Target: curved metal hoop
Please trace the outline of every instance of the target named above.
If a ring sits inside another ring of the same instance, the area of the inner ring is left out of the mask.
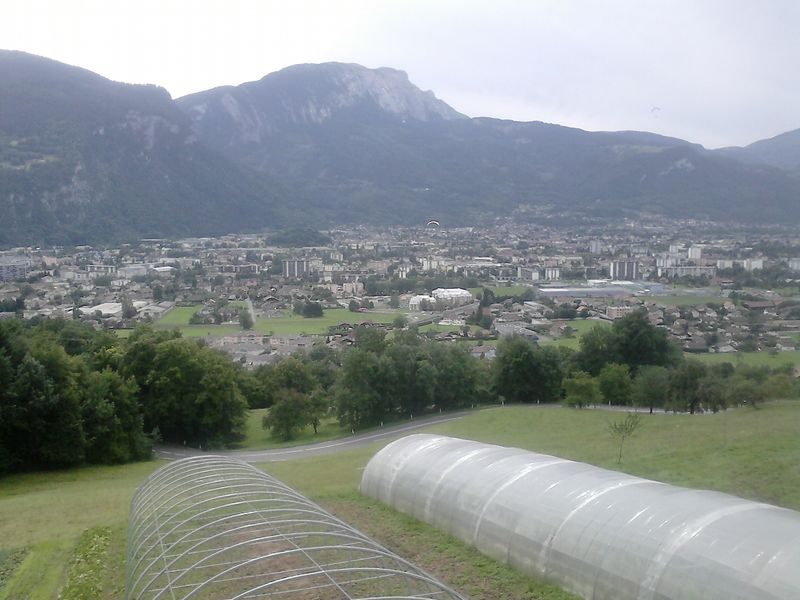
[[[131,503],[127,560],[126,595],[128,599],[276,598],[377,599],[429,598],[463,600],[461,596],[420,569],[405,561],[276,479],[243,462],[217,456],[201,456],[173,462],[152,474],[138,489]]]

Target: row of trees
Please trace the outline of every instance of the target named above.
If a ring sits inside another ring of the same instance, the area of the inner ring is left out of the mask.
[[[450,410],[489,401],[489,370],[486,364],[472,358],[464,348],[456,345],[435,343],[410,331],[399,331],[388,341],[384,330],[363,327],[356,330],[354,347],[342,352],[336,352],[323,345],[316,346],[308,352],[256,370],[246,391],[252,406],[271,408],[264,419],[264,426],[271,429],[274,436],[283,439],[292,439],[301,428],[311,425],[316,428],[323,416],[336,415],[341,425],[353,431],[402,417],[410,418],[430,410]]]
[[[240,374],[228,357],[172,332],[160,332],[147,328],[138,329],[127,341],[110,334],[96,331],[81,323],[61,320],[30,322],[7,320],[0,322],[0,473],[16,470],[62,467],[88,463],[118,463],[150,457],[152,443],[158,439],[205,446],[225,444],[239,437],[243,429],[247,404],[237,384]]]
[[[448,410],[495,402],[548,403],[566,401],[577,406],[601,402],[666,408],[680,411],[717,410],[731,404],[756,403],[765,397],[795,395],[797,386],[788,372],[723,365],[711,367],[685,359],[660,330],[650,325],[645,315],[635,313],[604,328],[597,327],[582,337],[579,350],[544,346],[519,337],[501,339],[494,361],[476,360],[462,345],[435,343],[398,324],[390,339],[382,328],[357,328],[352,347],[338,353],[323,344],[276,364],[250,371],[233,364],[229,357],[177,333],[141,327],[125,340],[73,321],[0,321],[0,472],[91,463],[121,462],[148,457],[155,439],[204,447],[225,445],[242,438],[247,408],[270,407],[264,423],[280,439],[290,439],[304,426],[318,427],[324,416],[336,416],[343,427],[355,430],[436,410]]]
[[[253,372],[250,387],[251,405],[272,407],[264,422],[277,438],[290,439],[307,424],[317,424],[325,415],[336,415],[341,425],[354,430],[433,410],[446,410],[493,402],[552,403],[563,401],[576,407],[602,403],[694,412],[747,403],[756,404],[766,397],[796,395],[795,381],[786,371],[733,366],[727,363],[711,367],[685,358],[667,338],[664,331],[652,326],[644,313],[635,313],[615,322],[611,327],[597,326],[582,337],[578,352],[563,347],[541,346],[523,337],[503,338],[498,345],[496,357],[492,362],[473,358],[461,345],[432,342],[409,330],[397,332],[388,340],[380,329],[357,329],[354,347],[338,353],[323,347]]]

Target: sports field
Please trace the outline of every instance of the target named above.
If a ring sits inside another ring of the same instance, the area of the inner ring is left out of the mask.
[[[253,330],[259,333],[275,335],[295,335],[299,334],[318,335],[325,335],[331,327],[343,323],[358,324],[363,322],[390,323],[399,315],[406,315],[403,311],[380,312],[376,311],[359,312],[355,313],[344,308],[325,309],[323,317],[317,318],[306,318],[295,314],[290,310],[284,311],[281,317],[275,318],[258,317]],[[178,328],[186,337],[199,337],[233,335],[244,331],[239,325],[190,325],[189,320],[194,313],[203,307],[200,305],[175,307],[156,322],[156,326],[164,328]]]

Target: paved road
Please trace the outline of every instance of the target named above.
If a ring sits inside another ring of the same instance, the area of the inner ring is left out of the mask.
[[[281,449],[263,450],[230,450],[214,451],[213,453],[234,458],[251,463],[282,461],[286,460],[333,453],[363,447],[378,441],[406,434],[420,428],[460,419],[470,411],[463,412],[451,413],[417,419],[377,430],[329,441]],[[203,451],[188,447],[160,445],[155,450],[156,456],[161,459],[174,460],[186,457],[206,454]]]
[[[342,451],[363,447],[378,441],[400,436],[421,428],[459,419],[475,411],[461,411],[416,419],[377,430],[328,441],[279,449],[261,450],[218,450],[211,453],[227,456],[252,463],[281,461],[312,456],[330,454]],[[158,459],[175,460],[186,457],[206,454],[206,452],[193,448],[178,446],[158,445],[154,451]],[[582,410],[599,410],[617,412],[631,412],[631,407],[606,406],[601,404],[591,408],[587,407]],[[565,408],[560,404],[525,405],[532,409],[552,409]],[[502,408],[498,406],[489,406],[480,410],[495,410]],[[641,408],[636,412],[647,413],[648,408]],[[656,409],[657,413],[665,414],[663,410]]]

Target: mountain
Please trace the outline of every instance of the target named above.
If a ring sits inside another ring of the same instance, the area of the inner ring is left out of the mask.
[[[280,185],[268,185],[263,175],[257,176],[199,143],[188,118],[161,87],[116,83],[88,71],[21,52],[0,51],[0,211],[3,216],[0,232],[0,245],[116,241],[144,236],[173,236],[191,234],[216,234],[281,221]]]
[[[487,118],[467,118],[409,82],[405,73],[390,69],[368,69],[359,65],[329,63],[293,66],[248,84],[212,89],[176,100],[191,119],[200,140],[234,161],[284,181],[288,187],[305,191],[308,203],[307,218],[318,223],[349,221],[417,223],[435,217],[454,223],[473,223],[480,217],[504,215],[530,207],[556,212],[568,210],[612,217],[624,212],[646,212],[727,220],[783,221],[787,218],[800,219],[797,183],[779,169],[742,163],[685,141],[643,132],[591,132],[538,122],[524,123]]]
[[[746,163],[766,165],[793,171],[800,175],[800,128],[768,139],[758,141],[745,147],[724,148],[716,151],[723,155],[738,159]]]
[[[242,85],[217,88],[173,100],[162,87],[117,83],[85,70],[20,52],[0,51],[0,245],[112,242],[134,238],[216,234],[287,226],[324,228],[345,223],[414,224],[437,218],[449,224],[473,224],[502,215],[535,220],[551,214],[587,214],[611,218],[642,212],[709,219],[785,223],[800,222],[800,179],[774,157],[789,159],[795,132],[740,150],[774,158],[755,162],[676,139],[643,132],[589,132],[552,124],[465,117],[432,94],[416,88],[402,71],[338,63],[293,66]]]

